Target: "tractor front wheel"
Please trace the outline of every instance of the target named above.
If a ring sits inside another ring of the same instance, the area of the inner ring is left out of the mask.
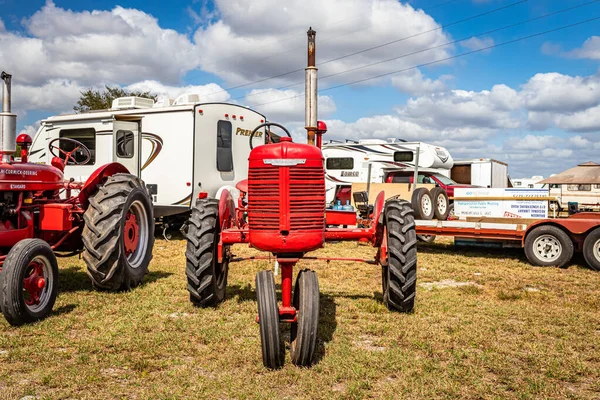
[[[195,305],[203,307],[213,306],[223,301],[225,297],[228,273],[228,259],[225,253],[221,264],[217,259],[217,247],[219,240],[220,228],[218,208],[218,199],[203,199],[197,201],[191,212],[190,218],[188,219],[186,235],[187,240],[186,259],[186,265],[187,287],[190,294],[190,301]],[[223,252],[226,253],[226,247]]]
[[[58,291],[58,268],[56,258],[53,251],[45,241],[38,239],[24,239],[19,242],[9,251],[0,274],[0,308],[6,319],[12,326],[17,326],[43,319],[49,315],[55,302]]]
[[[151,260],[154,241],[154,223],[153,208],[149,194],[142,180],[131,174],[116,174],[109,177],[105,182],[89,200],[89,206],[84,215],[84,226],[82,237],[84,248],[83,256],[88,268],[88,274],[96,288],[111,290],[127,290],[139,285],[148,271],[148,266]]]
[[[316,346],[319,314],[319,287],[317,275],[314,271],[308,270],[303,270],[299,272],[296,282],[294,292],[293,304],[297,311],[297,321],[291,324],[290,343],[290,354],[293,363],[298,366],[307,366],[311,365]]]
[[[402,200],[391,200],[386,203],[385,210],[385,227],[387,243],[387,265],[382,265],[382,287],[384,304],[392,311],[409,312],[413,310],[416,291],[417,271],[417,239],[413,211],[409,202]]]
[[[270,271],[260,271],[256,276],[256,289],[258,308],[258,318],[262,351],[262,357],[264,366],[271,369],[277,369],[283,367],[283,348],[281,342],[281,336],[279,326],[279,314],[273,273]]]

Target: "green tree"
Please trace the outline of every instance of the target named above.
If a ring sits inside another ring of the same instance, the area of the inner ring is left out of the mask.
[[[112,105],[112,101],[117,98],[122,97],[135,96],[153,99],[155,102],[158,96],[153,94],[149,91],[144,92],[138,91],[129,91],[117,86],[112,87],[108,86],[105,86],[105,90],[101,91],[90,88],[84,91],[80,92],[81,94],[80,98],[77,103],[73,108],[76,113],[80,113],[95,110],[109,109]]]

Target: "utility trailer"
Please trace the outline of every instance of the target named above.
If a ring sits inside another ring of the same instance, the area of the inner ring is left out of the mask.
[[[488,188],[507,188],[509,183],[508,172],[508,165],[500,161],[488,158],[478,158],[480,159],[460,160],[455,160],[451,170],[450,178],[460,184],[470,185]]]
[[[516,247],[523,248],[529,262],[537,266],[552,266],[565,267],[571,260],[575,251],[582,252],[587,263],[593,270],[600,271],[600,213],[584,212],[564,218],[538,220],[528,224],[517,220],[513,222],[487,222],[415,220],[417,235],[436,236],[451,236],[465,244],[486,245],[494,245],[500,247]]]

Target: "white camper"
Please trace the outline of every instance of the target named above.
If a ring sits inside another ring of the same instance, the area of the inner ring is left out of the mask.
[[[83,165],[66,165],[65,176],[82,182],[99,166],[112,162],[118,162],[143,179],[152,194],[156,217],[168,218],[188,211],[193,199],[197,198],[200,192],[207,192],[209,197],[217,197],[222,188],[234,189],[236,183],[248,177],[249,133],[266,119],[262,114],[239,105],[220,103],[200,103],[198,95],[183,95],[174,102],[170,101],[154,105],[152,100],[133,97],[115,99],[112,109],[79,114],[53,116],[43,121],[34,139],[30,154],[30,162],[50,163],[53,156],[48,150],[48,143],[55,138],[71,138],[83,143],[91,151],[91,159]],[[61,150],[73,150],[73,144],[66,141],[59,141]],[[263,131],[254,138],[254,144],[264,143]],[[78,152],[73,156],[81,162],[84,154]]]
[[[323,153],[325,161],[326,187],[326,199],[328,203],[334,201],[337,192],[343,188],[349,188],[354,183],[367,182],[370,168],[370,182],[375,183],[384,183],[387,175],[392,171],[405,170],[414,171],[416,158],[416,150],[419,149],[418,167],[420,171],[439,172],[447,176],[453,164],[453,160],[450,154],[445,148],[421,142],[410,142],[393,140],[388,141],[376,139],[371,139],[354,142],[330,142],[323,145]]]
[[[508,165],[500,161],[488,158],[478,158],[480,159],[462,160],[456,160],[452,168],[450,178],[460,184],[464,184],[477,186],[485,188],[504,188],[508,187],[509,178],[508,177]]]

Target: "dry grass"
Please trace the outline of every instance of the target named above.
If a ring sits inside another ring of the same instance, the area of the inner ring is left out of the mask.
[[[254,273],[272,264],[265,262],[234,263],[230,273],[227,301],[216,309],[196,309],[189,304],[184,277],[184,241],[157,241],[148,282],[131,292],[114,294],[94,292],[84,272],[83,261],[74,258],[61,261],[61,291],[53,315],[43,322],[15,329],[0,319],[0,398],[10,399],[30,395],[40,398],[358,398],[600,398],[600,274],[575,265],[567,269],[529,267],[520,251],[455,250],[447,243],[419,247],[419,282],[435,284],[419,287],[415,313],[407,315],[388,312],[381,302],[379,268],[365,264],[336,262],[311,264],[318,272],[322,294],[318,362],[312,368],[298,369],[287,360],[284,369],[272,372],[262,368],[254,289]],[[354,243],[331,244],[318,254],[372,258],[375,249]],[[240,245],[234,249],[238,255],[250,254],[250,250]]]

